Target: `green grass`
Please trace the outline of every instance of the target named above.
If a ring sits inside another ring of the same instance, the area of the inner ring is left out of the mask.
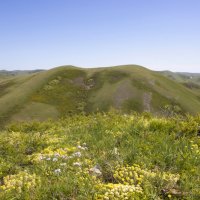
[[[200,139],[197,135],[198,127],[200,124],[200,116],[175,116],[171,118],[164,118],[152,117],[149,113],[125,115],[114,111],[109,113],[99,113],[86,116],[84,115],[76,115],[61,120],[42,122],[29,122],[11,124],[4,129],[0,134],[0,199],[34,200],[43,199],[53,200],[57,199],[82,200],[94,199],[95,200],[113,199],[146,200],[154,199],[165,200],[173,199],[186,200],[199,200],[200,196],[200,192],[199,188],[200,182]],[[98,166],[98,171],[94,171],[95,166]]]
[[[36,102],[31,102],[33,103],[28,104],[17,113],[15,114],[11,117],[11,121],[29,121],[36,120],[43,121],[47,119],[56,119],[60,117],[59,114],[58,110],[53,106],[49,104],[40,103]]]

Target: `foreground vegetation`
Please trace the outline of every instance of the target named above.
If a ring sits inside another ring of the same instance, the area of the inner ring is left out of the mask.
[[[200,123],[200,116],[193,117],[189,116],[183,117],[179,116],[167,118],[156,118],[147,113],[139,114],[123,115],[115,112],[111,112],[106,114],[98,114],[86,116],[80,115],[67,118],[57,121],[22,123],[9,125],[5,130],[0,133],[0,199],[25,199],[29,200],[42,199],[57,199],[61,200],[68,199],[78,199],[82,200],[95,199],[102,199],[106,200],[113,199],[192,199],[200,199],[200,138],[198,135],[198,130]]]

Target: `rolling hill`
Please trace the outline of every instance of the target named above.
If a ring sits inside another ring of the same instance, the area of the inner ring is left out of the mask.
[[[194,92],[199,96],[200,96],[200,73],[195,73],[179,72],[176,73],[168,71],[164,71],[163,73],[162,71],[162,74],[169,78],[174,80],[180,83],[186,87],[190,89]]]
[[[0,118],[1,124],[8,121],[39,120],[44,120],[50,118],[57,119],[57,118],[80,113],[89,113],[99,111],[108,111],[112,108],[118,109],[125,113],[136,111],[140,112],[147,111],[158,114],[165,105],[175,105],[180,107],[182,112],[194,114],[200,112],[199,77],[197,74],[192,82],[197,88],[187,86],[188,81],[183,81],[185,74],[177,74],[170,72],[156,72],[140,66],[134,65],[126,65],[124,66],[119,66],[103,68],[80,68],[72,66],[63,66],[44,71],[18,72],[13,75],[4,72],[0,79]],[[186,75],[191,77],[191,73]]]

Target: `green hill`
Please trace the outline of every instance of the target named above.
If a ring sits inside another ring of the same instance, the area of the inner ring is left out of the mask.
[[[162,74],[169,78],[174,80],[180,83],[191,90],[195,93],[196,93],[196,95],[200,97],[200,73],[194,73],[180,72],[176,72],[176,73],[168,71],[164,71],[163,73],[162,71]]]
[[[187,112],[193,114],[200,112],[200,98],[197,92],[190,88],[185,86],[175,79],[173,80],[159,72],[152,71],[143,67],[134,65],[127,65],[125,66],[119,66],[104,68],[79,68],[71,66],[64,66],[45,71],[34,71],[30,73],[21,73],[5,78],[0,78],[0,114],[1,122],[10,121],[33,120],[31,119],[44,120],[50,118],[57,118],[79,113],[89,113],[99,111],[108,111],[113,107],[127,113],[134,111],[142,112],[149,111],[156,114],[160,114],[164,105],[170,105],[179,106],[183,112]]]

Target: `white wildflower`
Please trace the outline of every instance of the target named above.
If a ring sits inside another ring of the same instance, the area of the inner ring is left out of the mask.
[[[77,162],[74,162],[73,165],[76,166],[81,167],[81,163]]]
[[[69,157],[65,155],[63,155],[62,158],[64,159],[68,159]]]
[[[101,176],[102,174],[102,173],[98,167],[99,166],[95,166],[95,167],[89,169],[89,171],[92,175],[97,176]]]
[[[43,160],[45,158],[45,156],[44,158],[41,154],[39,158],[41,160]]]
[[[53,171],[57,174],[61,173],[61,169],[56,169]]]
[[[59,160],[57,158],[53,158],[53,162],[55,162]]]
[[[77,145],[77,148],[83,150],[87,150],[87,147],[83,147],[79,145],[78,147]]]
[[[77,157],[81,157],[81,152],[75,152],[73,155]]]
[[[59,165],[64,166],[66,165],[66,163],[62,163]]]

